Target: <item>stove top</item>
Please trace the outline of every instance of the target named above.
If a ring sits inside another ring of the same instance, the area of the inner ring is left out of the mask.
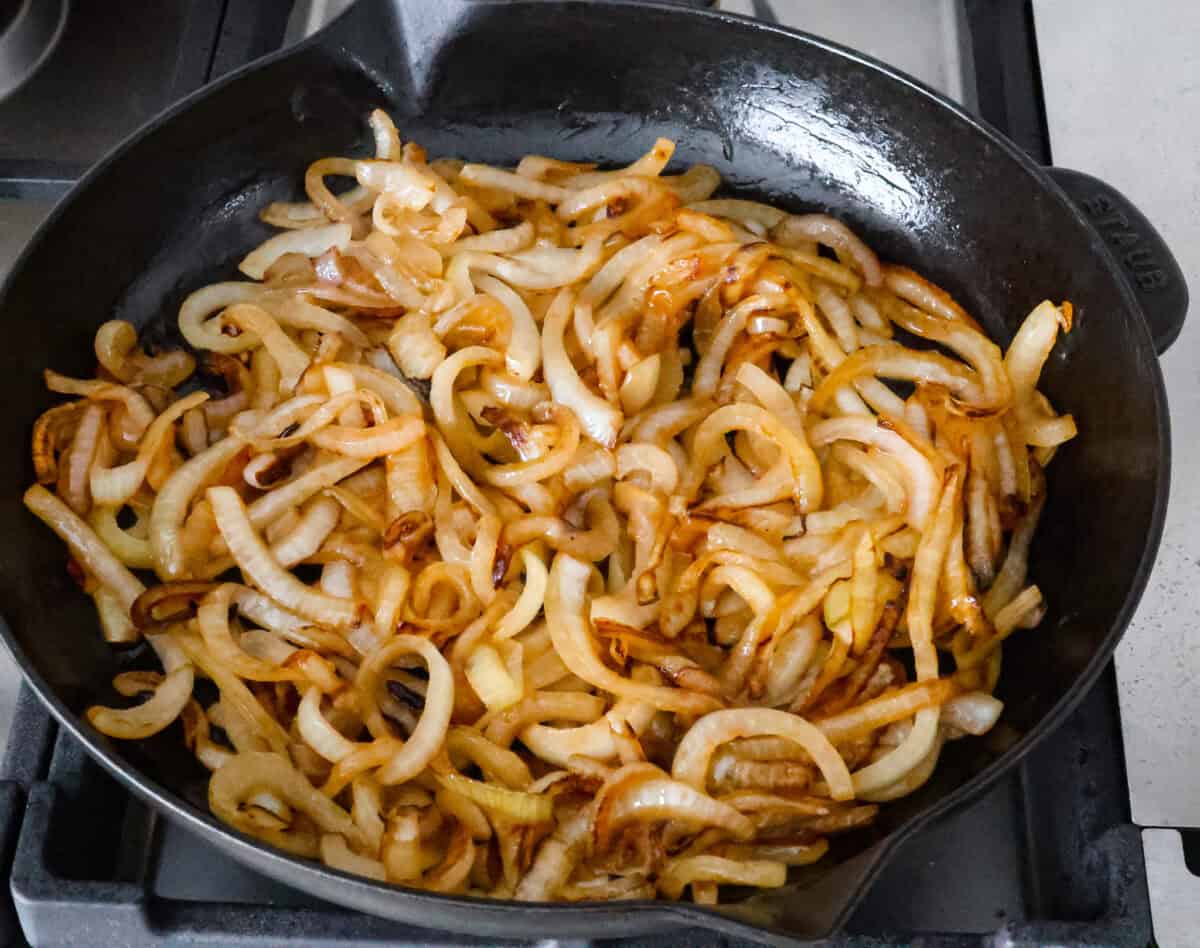
[[[37,699],[26,690],[20,698],[0,779],[0,853],[9,861],[13,903],[0,917],[0,934],[50,948],[179,944],[340,946],[497,944],[484,940],[406,926],[339,908],[286,887],[245,868],[137,802],[50,721]],[[953,948],[996,946],[1146,946],[1150,940],[1150,915],[1139,830],[1128,822],[1113,681],[1110,672],[1065,725],[1035,751],[1021,767],[977,803],[908,842],[888,866],[844,931],[823,944],[828,948],[874,948],[915,944]],[[696,928],[626,944],[696,948],[732,948],[751,945]]]
[[[234,68],[280,47],[293,0],[73,0],[63,33],[54,52],[34,76],[0,105],[0,197],[57,197],[116,144],[175,101]]]
[[[29,692],[22,692],[0,775],[0,859],[10,872],[12,904],[0,907],[0,943],[140,945],[162,944],[277,945],[472,944],[461,936],[403,926],[326,904],[245,869],[131,798],[55,726]],[[1147,945],[1152,939],[1146,863],[1140,830],[1131,823],[1116,688],[1110,669],[1070,720],[986,797],[903,846],[833,946],[929,945],[950,948],[992,945]],[[126,0],[121,4],[76,0],[61,44],[45,67],[0,110],[0,198],[22,198],[31,220],[107,149],[170,103],[206,82],[317,27],[348,5],[343,0],[239,0]],[[725,10],[778,20],[859,49],[904,69],[985,117],[1044,163],[1051,159],[1029,0],[912,0],[884,7],[873,0],[721,0]],[[697,929],[637,942],[646,945],[733,945],[729,939]],[[130,36],[146,37],[136,56],[112,57],[110,50],[126,48]]]

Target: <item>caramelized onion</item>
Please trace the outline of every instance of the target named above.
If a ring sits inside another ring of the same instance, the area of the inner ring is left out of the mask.
[[[313,857],[318,854],[316,840],[306,833],[292,833],[285,830],[263,830],[251,821],[242,806],[251,795],[267,791],[304,814],[323,832],[338,834],[359,848],[366,844],[360,830],[343,810],[313,787],[285,758],[273,753],[251,752],[236,755],[214,773],[209,783],[209,806],[226,822],[244,832],[298,855]]]
[[[206,496],[212,505],[219,529],[232,554],[247,577],[283,606],[317,622],[337,627],[349,626],[357,614],[354,602],[333,598],[309,588],[281,567],[253,528],[241,500],[231,487],[209,488]]]
[[[739,861],[712,855],[701,855],[681,858],[668,865],[658,878],[658,887],[670,898],[678,899],[686,886],[702,882],[715,882],[753,886],[759,888],[777,888],[785,884],[787,875],[784,863],[778,861],[756,860]]]
[[[98,731],[126,741],[148,738],[180,719],[185,746],[208,771],[211,812],[256,839],[353,875],[440,892],[534,901],[666,897],[720,905],[724,886],[774,887],[827,852],[826,837],[872,823],[881,804],[913,793],[934,775],[945,741],[988,733],[1004,712],[996,690],[1005,640],[1042,620],[1048,606],[1028,574],[1033,533],[1048,496],[1042,469],[1078,427],[1036,388],[1060,332],[1071,331],[1072,305],[1039,304],[1004,354],[944,290],[875,254],[840,221],[712,195],[721,178],[707,165],[667,174],[675,144],[662,138],[634,162],[613,168],[530,155],[511,169],[428,156],[377,109],[368,117],[374,154],[320,157],[304,173],[308,202],[269,205],[260,218],[282,230],[241,257],[242,281],[205,286],[186,297],[177,318],[189,350],[164,348],[117,319],[95,333],[96,379],[44,373],[47,389],[68,398],[34,423],[28,508],[68,544],[70,575],[93,601],[106,642],[147,640],[163,670],[118,674],[112,686],[139,705],[87,710]],[[356,187],[335,194],[330,178],[355,177]],[[149,590],[131,569],[157,573]]]
[[[194,677],[192,666],[185,664],[170,672],[154,690],[153,696],[140,705],[126,709],[118,709],[95,706],[88,709],[86,716],[90,724],[106,736],[126,740],[138,740],[147,738],[163,730],[178,717],[191,697]]]
[[[841,756],[821,731],[803,718],[783,711],[761,708],[747,708],[712,712],[698,720],[687,733],[677,749],[672,770],[673,777],[698,789],[704,789],[707,783],[709,764],[717,747],[738,738],[761,735],[772,735],[787,738],[805,749],[821,771],[829,785],[831,796],[836,800],[847,800],[853,797],[850,775]]]
[[[572,672],[595,687],[626,697],[642,700],[658,708],[686,713],[702,713],[712,708],[715,703],[713,698],[668,687],[644,684],[623,678],[610,670],[599,660],[589,633],[587,620],[584,614],[586,589],[590,573],[588,565],[564,553],[558,553],[555,558],[550,574],[545,606],[547,618],[556,651]]]

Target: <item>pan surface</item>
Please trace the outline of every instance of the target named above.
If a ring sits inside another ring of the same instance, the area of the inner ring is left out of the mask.
[[[0,443],[0,590],[5,638],[33,686],[64,726],[131,789],[247,864],[325,899],[426,927],[517,938],[640,933],[691,922],[759,938],[817,938],[842,922],[883,859],[907,833],[975,796],[1071,710],[1106,663],[1138,600],[1154,558],[1166,505],[1169,441],[1162,379],[1143,314],[1099,235],[1045,173],[1002,137],[914,81],[860,55],[809,36],[725,14],[625,2],[395,2],[364,0],[321,35],[203,90],[140,131],[84,179],[38,232],[0,295],[7,344],[0,348]],[[149,665],[146,649],[117,652],[100,640],[90,604],[66,575],[60,542],[23,510],[19,497],[33,478],[27,447],[30,424],[53,401],[41,384],[42,367],[89,375],[93,331],[106,318],[124,318],[170,338],[179,304],[189,291],[217,279],[233,279],[239,256],[269,234],[255,214],[269,200],[297,198],[305,165],[321,155],[369,153],[363,117],[377,105],[390,109],[404,137],[442,154],[510,165],[526,152],[620,164],[639,155],[661,134],[678,142],[677,165],[701,161],[716,165],[731,192],[795,209],[821,209],[844,219],[886,259],[910,265],[947,289],[1003,344],[1038,300],[1071,299],[1078,323],[1047,364],[1043,388],[1057,407],[1075,413],[1081,433],[1057,457],[1031,569],[1051,608],[1040,628],[1009,640],[999,692],[1017,744],[997,756],[980,741],[950,744],[934,779],[914,796],[886,807],[875,830],[843,839],[811,879],[715,913],[692,906],[653,904],[530,906],[414,893],[357,879],[268,849],[220,825],[206,812],[206,772],[184,751],[174,730],[145,743],[111,743],[82,724],[79,715],[90,704],[114,700],[110,679],[121,669]]]

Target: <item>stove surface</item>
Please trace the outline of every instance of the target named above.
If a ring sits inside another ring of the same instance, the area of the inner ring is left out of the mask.
[[[283,944],[324,946],[496,944],[441,931],[418,929],[332,906],[243,868],[195,836],[161,819],[125,791],[71,739],[59,735],[31,693],[23,692],[0,778],[0,852],[14,852],[10,873],[15,914],[0,912],[0,944],[6,925],[40,947],[65,948],[94,943],[133,946],[206,942],[235,947]],[[877,948],[917,944],[954,948],[984,948],[997,945],[1144,946],[1150,941],[1150,922],[1138,829],[1126,822],[1113,685],[1107,675],[1071,719],[980,801],[908,841],[889,864],[843,931],[822,944],[827,948]],[[751,944],[697,929],[684,929],[669,935],[594,944],[750,948]]]
[[[1114,680],[1110,672],[1069,722],[1017,771],[976,804],[911,841],[877,884],[848,928],[831,945],[1147,944],[1151,934],[1141,834],[1130,820]],[[0,853],[15,852],[12,874],[17,916],[7,920],[14,935],[18,921],[32,942],[50,945],[175,943],[348,945],[465,943],[461,937],[407,928],[327,905],[245,869],[133,801],[71,742],[59,739],[40,708],[26,694],[0,782]],[[109,23],[83,28],[113,5],[76,0],[72,22],[52,62],[14,98],[0,108],[0,275],[66,185],[123,136],[175,99],[245,60],[303,36],[345,8],[347,0],[203,3],[198,0],[122,4]],[[895,65],[987,117],[1043,161],[1049,154],[1025,1],[1019,0],[912,0],[884,6],[872,0],[722,0],[724,10],[771,18],[859,49]],[[66,73],[55,64],[69,55],[93,86],[70,114],[43,107],[47,96],[69,94]],[[730,944],[725,940],[694,930],[642,944]],[[125,48],[133,35],[156,38],[127,57],[99,56],[96,50]],[[1147,836],[1152,874],[1160,871],[1163,840]],[[16,682],[0,673],[0,738],[4,724],[5,683]],[[1103,173],[1083,152],[1077,166]]]

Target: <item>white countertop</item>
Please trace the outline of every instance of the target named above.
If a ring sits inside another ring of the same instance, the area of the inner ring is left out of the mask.
[[[1156,566],[1138,612],[1117,653],[1117,673],[1133,821],[1145,827],[1200,827],[1200,567],[1200,315],[1200,44],[1200,6],[1175,0],[1144,0],[1136,4],[1087,0],[1035,0],[1035,19],[1054,163],[1093,173],[1127,194],[1159,229],[1181,263],[1192,291],[1192,314],[1184,330],[1162,362],[1170,406],[1173,457],[1170,500],[1165,533]],[[1172,829],[1147,829],[1143,834],[1156,936],[1161,945],[1194,945],[1200,924],[1200,881],[1185,868],[1180,835]]]
[[[1097,175],[1124,192],[1155,224],[1174,251],[1190,281],[1194,310],[1179,339],[1162,361],[1171,409],[1173,460],[1170,507],[1161,551],[1142,605],[1118,653],[1118,671],[1134,820],[1145,825],[1200,826],[1200,643],[1200,383],[1200,304],[1200,24],[1200,6],[1157,0],[1114,5],[1105,16],[1088,0],[1043,0],[1035,8],[1048,118],[1055,163]]]

